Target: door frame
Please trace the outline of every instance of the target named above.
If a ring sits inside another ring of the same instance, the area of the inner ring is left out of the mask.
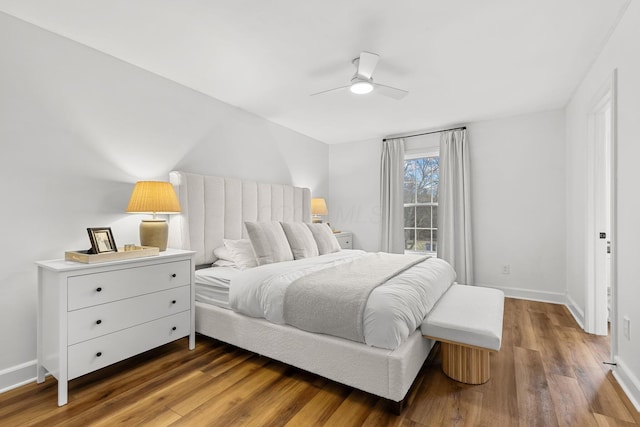
[[[616,174],[617,158],[617,69],[614,69],[610,77],[594,98],[589,114],[588,167],[587,172],[588,198],[587,203],[586,258],[587,280],[585,312],[585,332],[601,335],[608,335],[608,330],[606,320],[606,286],[598,280],[597,257],[598,250],[602,251],[602,243],[598,237],[601,230],[602,218],[600,209],[605,196],[604,186],[599,185],[605,177],[599,158],[604,151],[603,139],[598,126],[598,116],[602,115],[603,108],[608,103],[610,104],[609,157],[609,203],[610,227],[608,239],[611,243],[611,255],[609,281],[611,289],[611,299],[610,318],[611,324],[610,333],[612,356],[617,353],[616,313],[617,301],[617,274],[616,237],[617,229],[616,225],[617,187]]]

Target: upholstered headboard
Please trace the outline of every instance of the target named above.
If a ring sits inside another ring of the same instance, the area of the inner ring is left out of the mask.
[[[170,182],[174,185],[182,210],[182,214],[169,216],[169,247],[196,251],[196,265],[210,264],[215,261],[213,250],[223,244],[223,239],[233,239],[248,238],[243,222],[251,221],[311,222],[311,211],[310,206],[311,194],[309,189],[285,185],[269,184],[237,179],[201,175],[176,171],[170,172]]]

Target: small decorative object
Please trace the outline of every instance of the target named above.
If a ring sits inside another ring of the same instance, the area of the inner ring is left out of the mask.
[[[173,214],[182,212],[179,202],[172,184],[168,182],[148,181],[140,181],[135,184],[126,212],[131,213],[145,213],[154,215],[152,219],[143,219],[140,225],[140,242],[142,246],[147,246],[158,247],[160,251],[165,251],[167,246],[168,234],[168,225],[165,219],[156,218],[156,214]]]
[[[98,228],[87,228],[88,233],[92,248],[91,250],[93,254],[97,254],[111,252],[117,252],[117,247],[110,227],[100,227]]]
[[[312,223],[323,223],[321,216],[329,215],[328,214],[327,206],[324,198],[311,198],[311,203]]]

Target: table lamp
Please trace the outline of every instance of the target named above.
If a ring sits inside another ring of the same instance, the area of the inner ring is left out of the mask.
[[[143,219],[140,225],[140,242],[142,246],[149,246],[158,247],[160,251],[165,251],[167,246],[168,234],[168,224],[166,220],[157,218],[156,214],[173,214],[182,212],[179,202],[172,184],[168,182],[148,181],[140,181],[135,184],[126,212],[129,213],[142,213],[153,214],[153,219]]]
[[[311,203],[312,223],[322,223],[322,220],[321,216],[328,215],[327,205],[324,198],[311,198]]]

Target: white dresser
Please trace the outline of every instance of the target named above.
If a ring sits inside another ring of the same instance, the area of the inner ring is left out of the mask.
[[[194,252],[169,249],[156,256],[95,264],[86,264],[62,260],[41,261],[36,263],[38,267],[38,325],[37,346],[38,358],[37,381],[42,383],[48,370],[58,381],[58,405],[67,404],[67,384],[70,380],[182,337],[189,336],[189,349],[195,348],[194,277]]]
[[[339,232],[334,234],[339,244],[342,249],[353,249],[352,232],[344,231]]]

